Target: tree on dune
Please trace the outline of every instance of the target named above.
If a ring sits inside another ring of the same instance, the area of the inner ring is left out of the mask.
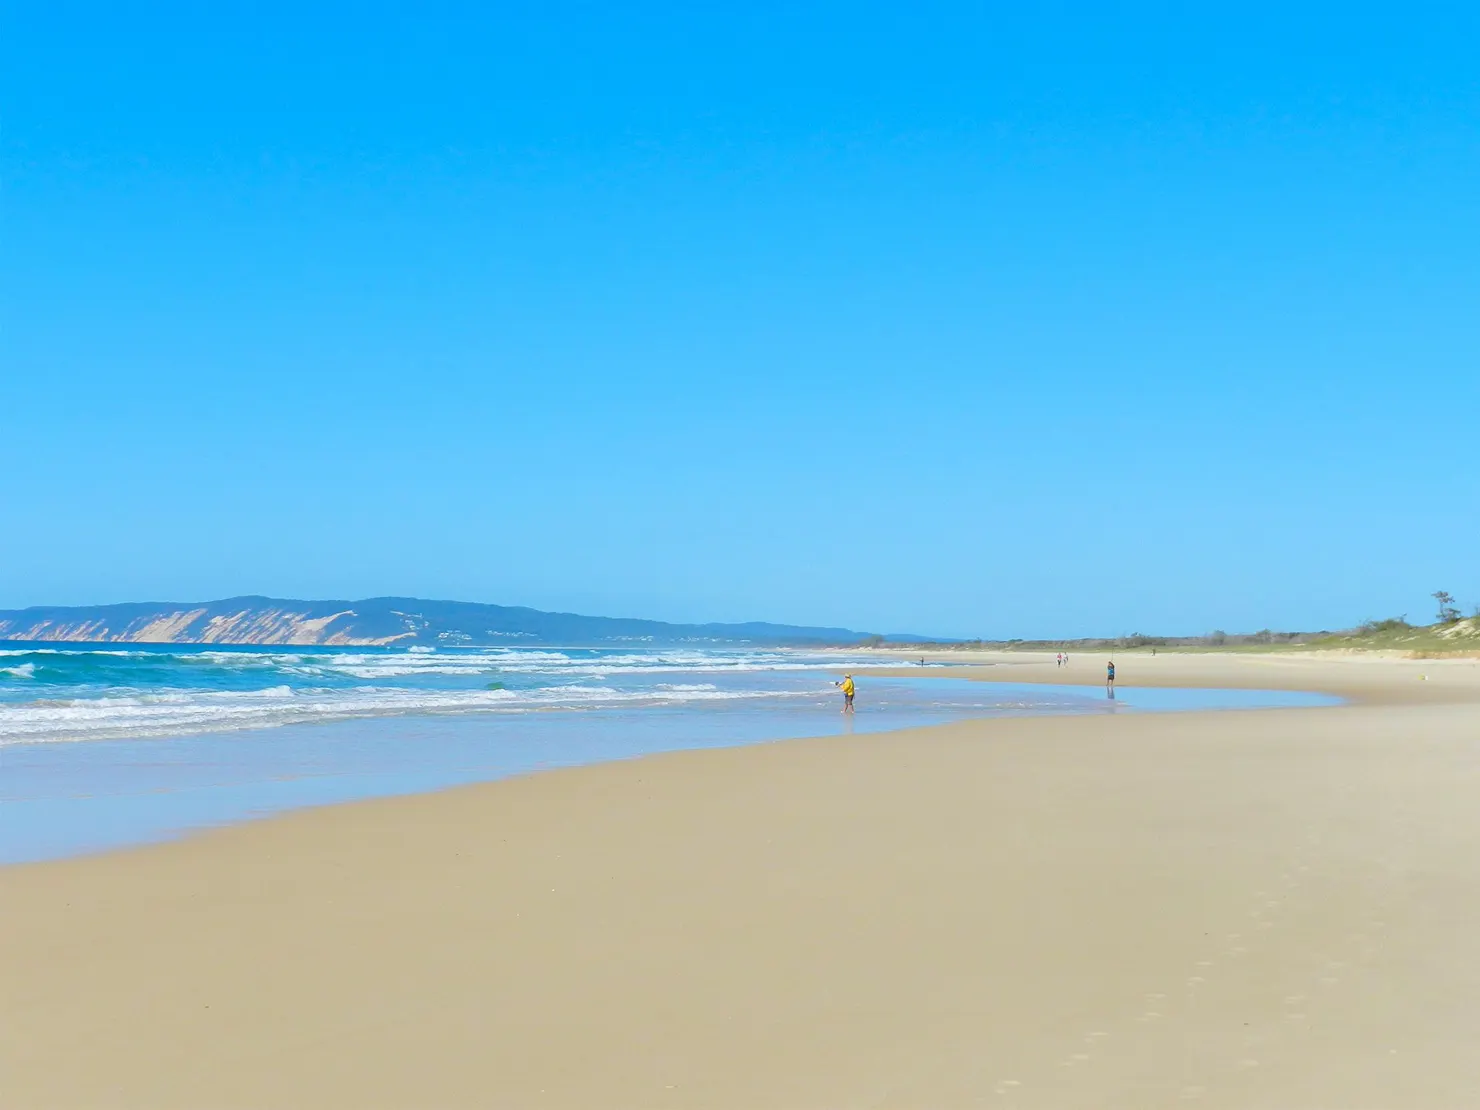
[[[1430,595],[1438,602],[1438,623],[1444,624],[1456,621],[1461,617],[1460,611],[1454,604],[1455,598],[1446,591],[1440,590]]]

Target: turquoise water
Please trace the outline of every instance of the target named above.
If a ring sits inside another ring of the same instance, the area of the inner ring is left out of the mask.
[[[344,651],[170,650],[19,652],[5,658],[8,667],[23,667],[0,691],[0,863],[55,858],[173,837],[193,830],[312,805],[428,790],[546,769],[687,748],[715,747],[807,736],[873,732],[978,717],[1334,704],[1323,695],[1268,691],[1122,689],[1112,702],[1102,688],[971,682],[943,677],[860,680],[858,713],[845,719],[833,683],[837,669],[855,661],[834,653],[759,651]],[[949,668],[923,669],[945,677]]]
[[[230,646],[13,644],[0,649],[0,744],[155,737],[359,718],[417,714],[523,714],[546,710],[706,704],[720,701],[788,698],[808,687],[747,680],[750,676],[809,673],[815,678],[850,660],[841,654],[746,650],[723,651],[635,646],[596,649],[264,648]]]

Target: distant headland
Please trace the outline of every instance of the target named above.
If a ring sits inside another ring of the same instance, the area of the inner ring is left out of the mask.
[[[198,603],[149,602],[77,607],[38,607],[0,611],[0,641],[272,645],[425,646],[608,646],[645,644],[711,646],[735,645],[838,646],[882,643],[887,637],[840,628],[797,626],[759,622],[732,624],[677,624],[651,620],[586,616],[488,604],[395,597],[356,600],[305,601],[248,596]],[[886,640],[909,643],[926,638],[892,633]]]

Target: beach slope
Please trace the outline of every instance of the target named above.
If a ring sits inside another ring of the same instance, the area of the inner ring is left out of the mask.
[[[314,810],[105,856],[0,869],[0,1106],[249,1107],[837,1107],[1459,1106],[1480,1104],[1480,878],[1480,687],[1471,668],[1422,689],[1340,708],[982,721],[905,732],[664,755],[447,791]],[[1406,669],[1390,679],[1394,692],[1419,683]]]

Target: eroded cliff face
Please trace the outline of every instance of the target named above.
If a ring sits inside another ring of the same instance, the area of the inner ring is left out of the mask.
[[[233,613],[211,615],[206,607],[151,612],[115,626],[106,619],[67,621],[44,619],[30,621],[0,618],[0,639],[33,641],[277,645],[328,645],[367,646],[384,645],[414,635],[411,631],[380,637],[358,637],[352,634],[353,609],[320,616],[280,608],[246,609]]]

